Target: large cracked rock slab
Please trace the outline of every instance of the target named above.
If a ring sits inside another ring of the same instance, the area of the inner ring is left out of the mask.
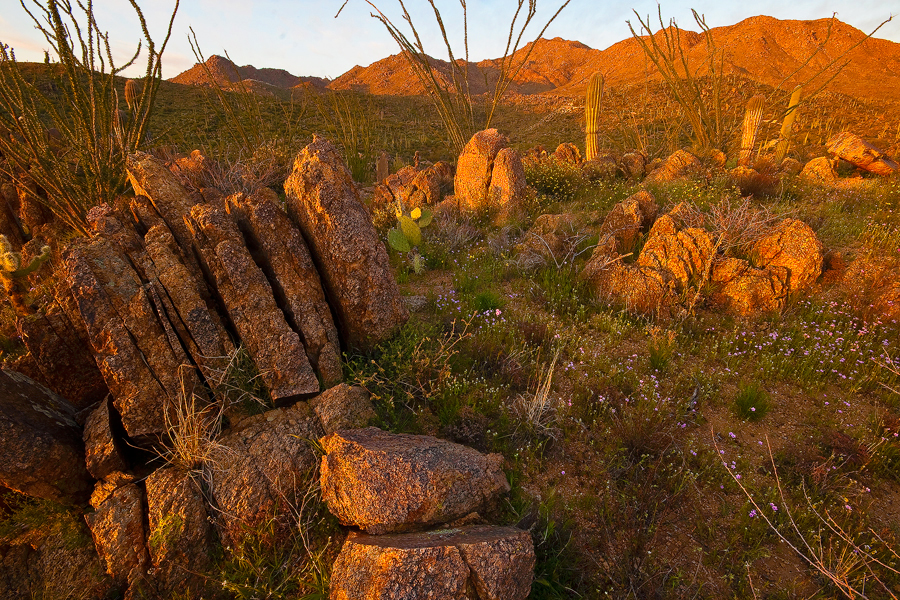
[[[216,289],[235,329],[248,350],[274,400],[287,402],[319,391],[319,384],[298,333],[291,328],[276,302],[273,290],[265,275],[253,258],[238,227],[226,212],[209,205],[197,205],[192,209],[189,223],[191,231],[207,273],[215,282]]]
[[[316,138],[297,156],[292,173],[285,183],[288,213],[299,227],[309,245],[313,260],[317,267],[345,343],[349,347],[366,351],[389,337],[409,316],[390,268],[386,249],[375,228],[338,150],[327,140]]]
[[[158,436],[165,428],[164,410],[167,398],[176,398],[183,388],[192,389],[192,370],[180,368],[188,362],[182,347],[167,335],[151,296],[129,259],[109,240],[98,236],[89,242],[72,246],[64,257],[67,281],[88,334],[96,362],[113,397],[113,403],[129,436],[142,439]]]
[[[357,526],[372,534],[418,530],[459,518],[477,510],[511,488],[502,469],[503,459],[499,454],[485,455],[471,448],[429,436],[389,433],[373,427],[363,429],[339,431],[322,439],[321,443],[326,453],[322,460],[320,474],[323,497],[332,513],[346,525]]]
[[[252,242],[258,258],[257,263],[261,263],[291,327],[301,335],[310,362],[321,378],[324,386],[329,387],[342,381],[341,353],[338,333],[327,302],[320,278],[301,233],[284,210],[278,204],[277,195],[266,187],[248,198],[238,195],[229,200],[228,207]]]
[[[11,371],[0,371],[0,485],[30,496],[60,501],[67,500],[82,501],[91,493],[91,478],[86,468],[82,433],[75,420],[75,410],[68,402],[22,374]]]
[[[205,467],[211,483],[211,493],[219,512],[219,532],[224,543],[232,543],[239,540],[246,527],[252,527],[272,515],[275,510],[294,500],[297,494],[306,489],[317,463],[312,443],[324,433],[316,417],[305,402],[299,402],[290,407],[275,409],[240,421],[229,433],[218,440],[218,445]]]
[[[471,600],[524,600],[530,592],[535,561],[532,539],[528,532],[509,527],[472,526],[425,532],[377,536],[355,533],[350,534],[334,564],[331,581],[331,600],[388,600],[414,598],[449,598]]]
[[[185,260],[172,233],[164,223],[159,223],[148,230],[144,237],[146,254],[153,277],[153,284],[158,298],[163,305],[167,318],[179,339],[207,379],[217,381],[226,368],[227,358],[233,351],[234,347],[210,297],[201,273],[191,270],[189,261]]]

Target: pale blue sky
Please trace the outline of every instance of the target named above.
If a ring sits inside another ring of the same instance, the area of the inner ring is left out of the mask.
[[[381,24],[369,16],[370,6],[363,0],[350,0],[339,18],[334,18],[341,0],[182,0],[173,28],[172,38],[163,57],[164,77],[169,78],[190,67],[195,62],[187,41],[188,27],[193,27],[205,55],[228,53],[237,64],[286,69],[296,75],[312,75],[334,78],[358,64],[365,66],[398,50]],[[890,4],[879,0],[794,0],[760,0],[749,2],[714,0],[662,2],[664,18],[674,17],[684,29],[694,29],[690,6],[705,14],[709,27],[731,25],[747,17],[764,14],[783,19],[824,19],[836,12],[839,19],[867,33],[890,15]],[[629,36],[626,19],[636,23],[631,7],[644,15],[656,15],[656,0],[634,0],[630,3],[573,0],[546,32],[545,36],[577,40],[593,48],[603,49]],[[468,0],[470,57],[474,60],[497,57],[502,54],[509,22],[515,7],[515,0]],[[18,60],[42,60],[46,42],[38,33],[17,0],[0,0],[0,41],[14,47]],[[140,33],[128,0],[94,0],[99,25],[110,34],[115,56],[131,55]],[[447,57],[426,0],[407,0],[414,22],[423,24],[420,29],[427,53],[442,58]],[[143,7],[153,39],[161,41],[175,0],[142,0]],[[437,0],[456,50],[461,53],[462,37],[459,0]],[[525,39],[531,40],[558,4],[538,0],[539,14]],[[882,28],[875,36],[900,42],[900,16]],[[376,4],[398,25],[401,21],[396,0],[379,0]],[[34,0],[24,0],[31,9]]]

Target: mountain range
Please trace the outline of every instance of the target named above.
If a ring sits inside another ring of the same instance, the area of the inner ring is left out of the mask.
[[[746,19],[734,25],[714,28],[709,33],[722,73],[742,76],[770,86],[790,89],[805,82],[810,91],[824,85],[829,91],[892,104],[900,101],[900,44],[872,37],[867,39],[863,32],[835,19],[805,21],[759,16]],[[603,50],[593,49],[580,42],[555,38],[539,40],[520,49],[513,55],[511,65],[525,63],[515,76],[509,89],[515,93],[566,96],[581,96],[591,74],[598,71],[604,74],[607,85],[631,84],[662,78],[657,69],[645,56],[637,39],[628,38]],[[263,87],[288,88],[307,87],[337,90],[353,89],[379,95],[419,95],[425,91],[402,55],[395,54],[365,66],[356,66],[332,81],[314,77],[297,77],[284,70],[237,66],[226,58],[212,56],[206,62],[207,69],[220,84],[228,87],[243,81],[253,89]],[[705,34],[679,29],[680,42],[692,71],[704,76],[708,71],[708,44]],[[500,58],[468,63],[468,84],[473,94],[485,93],[497,79],[502,67]],[[170,80],[191,85],[210,85],[204,66],[198,64]],[[448,62],[435,59],[433,63],[439,76],[450,79],[450,66]],[[660,41],[664,33],[660,31],[653,35]]]

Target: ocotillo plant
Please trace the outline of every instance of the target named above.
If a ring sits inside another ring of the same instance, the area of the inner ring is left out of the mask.
[[[748,101],[742,127],[742,134],[738,160],[738,166],[749,166],[755,145],[758,130],[762,117],[762,111],[764,104],[766,98],[762,95],[756,95]]]
[[[783,123],[780,133],[779,140],[776,146],[775,153],[775,164],[779,166],[784,159],[788,149],[793,123],[797,113],[802,93],[802,86],[798,85],[793,91]]]
[[[35,311],[25,303],[24,296],[24,290],[22,284],[22,279],[39,268],[50,257],[50,246],[44,246],[41,250],[41,254],[33,259],[27,266],[22,267],[22,258],[21,253],[13,251],[12,247],[5,235],[0,235],[0,275],[7,295],[16,312],[20,314],[29,314]]]
[[[604,86],[604,78],[601,73],[595,72],[591,77],[587,88],[585,106],[586,132],[586,145],[585,158],[588,162],[599,155],[599,132],[602,97]]]

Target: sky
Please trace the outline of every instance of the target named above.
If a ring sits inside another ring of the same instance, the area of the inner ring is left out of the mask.
[[[335,78],[356,65],[366,66],[399,50],[383,25],[369,15],[373,8],[364,0],[349,0],[338,18],[334,18],[343,0],[181,0],[163,58],[163,77],[168,79],[191,67],[196,62],[187,37],[192,27],[204,56],[227,53],[236,64],[285,69],[295,75]],[[663,19],[674,18],[683,29],[698,30],[691,15],[691,6],[704,15],[710,27],[731,25],[749,17],[764,14],[781,19],[820,19],[836,14],[838,19],[868,33],[891,15],[889,4],[880,0],[761,0],[738,2],[731,0],[662,1]],[[630,35],[627,21],[638,24],[632,9],[658,21],[656,1],[634,0],[630,3],[595,0],[572,0],[543,35],[576,40],[596,49],[604,49]],[[497,58],[502,55],[517,0],[468,0],[469,59]],[[13,48],[19,61],[42,61],[48,45],[18,0],[0,0],[0,42]],[[133,54],[141,34],[137,18],[128,0],[93,0],[99,29],[108,33],[114,59],[120,65]],[[427,53],[440,59],[448,57],[427,0],[406,0],[413,22],[417,25]],[[154,43],[159,45],[164,38],[175,0],[139,0]],[[462,55],[463,27],[459,0],[435,0],[444,20],[455,54]],[[538,12],[522,39],[531,42],[561,1],[537,0]],[[397,0],[372,0],[396,25],[404,24]],[[875,37],[900,42],[900,16],[880,28]],[[141,62],[123,73],[135,77],[143,75],[147,62]],[[36,17],[42,14],[36,0],[22,0]]]

